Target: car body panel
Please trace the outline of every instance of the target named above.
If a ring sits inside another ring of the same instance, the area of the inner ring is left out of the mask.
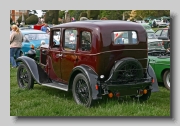
[[[168,56],[158,56],[160,57],[152,56],[148,56],[149,60],[150,58],[150,63],[154,70],[157,78],[158,83],[159,82],[163,82],[163,72],[166,72],[164,71],[170,69],[170,57]]]

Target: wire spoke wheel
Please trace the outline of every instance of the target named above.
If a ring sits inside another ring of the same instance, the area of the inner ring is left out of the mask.
[[[89,99],[89,93],[88,88],[85,81],[81,79],[77,82],[76,89],[77,98],[79,99],[79,102],[80,100],[82,104],[87,104],[88,101],[86,100]]]
[[[19,87],[23,89],[32,89],[34,85],[34,81],[31,74],[29,70],[25,64],[20,64],[19,68],[18,66],[17,75],[17,79]]]
[[[86,77],[87,76],[85,76],[82,74],[78,74],[74,79],[73,84],[72,91],[74,99],[75,100],[77,104],[79,104],[83,105],[87,107],[90,107],[92,102],[92,95],[90,86],[89,82]]]
[[[142,78],[143,78],[143,70],[141,64],[137,61],[133,59],[129,59],[127,60],[126,60],[122,62],[119,63],[117,67],[116,67],[114,71],[114,75],[113,79],[116,80],[117,80],[121,83],[127,83],[135,81],[139,80],[138,81]]]

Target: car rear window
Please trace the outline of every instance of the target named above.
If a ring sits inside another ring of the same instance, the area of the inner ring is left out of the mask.
[[[117,32],[113,32],[112,35],[112,40],[114,45],[125,44],[137,44],[138,42],[137,37],[137,33],[134,31],[115,31]]]

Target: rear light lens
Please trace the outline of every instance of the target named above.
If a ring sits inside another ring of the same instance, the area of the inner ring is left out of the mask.
[[[108,94],[109,98],[112,98],[113,97],[113,93],[111,92]]]

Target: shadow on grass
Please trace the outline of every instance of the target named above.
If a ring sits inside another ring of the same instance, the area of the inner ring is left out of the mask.
[[[62,98],[66,98],[66,100],[72,100],[73,96],[72,97],[72,92],[70,91],[66,92],[68,91],[64,91],[59,89],[48,87],[35,84],[34,87],[33,91],[34,90],[38,90],[46,93],[49,95],[58,97]]]

